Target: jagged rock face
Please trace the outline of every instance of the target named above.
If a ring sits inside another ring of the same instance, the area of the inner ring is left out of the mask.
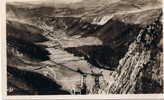
[[[150,93],[163,93],[163,80],[162,76],[163,72],[163,60],[162,55],[163,51],[162,34],[162,26],[161,22],[162,10],[156,6],[160,5],[158,0],[153,0],[150,2],[146,1],[144,2],[139,0],[141,5],[137,1],[133,1],[134,5],[131,6],[132,0],[118,0],[112,4],[108,4],[103,7],[108,7],[106,10],[101,7],[93,12],[91,8],[84,9],[79,7],[78,9],[55,8],[39,5],[27,5],[23,7],[16,4],[11,4],[7,5],[7,52],[8,60],[7,64],[8,74],[8,95],[29,94],[38,94],[42,95],[47,94],[53,95],[58,94],[105,94]],[[101,4],[104,5],[104,0],[98,0],[100,1],[93,6],[93,9]],[[89,0],[88,2],[82,2],[86,5],[93,0]],[[147,9],[149,7],[153,5],[153,2],[156,7]],[[131,5],[130,7],[127,11],[127,5]],[[135,9],[141,9],[137,11],[132,11]],[[102,16],[93,16],[94,14],[100,15]],[[84,12],[91,12],[89,15]],[[74,11],[80,9],[82,9],[78,12]],[[56,15],[53,15],[54,10]],[[122,8],[115,8],[119,6]],[[68,13],[64,13],[67,11],[68,9]],[[80,12],[81,16],[78,16]],[[32,76],[34,79],[30,79]],[[73,12],[71,16],[71,12]]]
[[[152,72],[155,71],[157,71],[157,69],[159,69],[158,71],[163,67],[159,66],[161,65],[155,65],[157,64],[157,58],[158,60],[159,61],[158,64],[160,64],[162,60],[163,59],[159,56],[160,57],[156,58],[156,55],[158,55],[162,52],[158,46],[157,48],[157,45],[161,39],[162,31],[162,26],[160,22],[157,22],[147,26],[147,27],[151,29],[144,29],[144,28],[140,31],[144,32],[139,34],[137,39],[139,39],[139,36],[141,36],[141,39],[139,40],[134,41],[130,46],[128,51],[123,59],[121,59],[117,70],[119,72],[118,73],[114,75],[114,81],[109,87],[109,92],[112,93],[160,93],[160,91],[164,91],[162,89],[162,84],[160,80],[163,80],[159,78],[162,77],[159,75],[157,80],[157,76]],[[154,66],[155,67],[158,68],[155,70]],[[156,76],[156,79],[153,77]],[[157,72],[160,73],[162,73],[161,72]],[[154,86],[156,87],[151,87]]]

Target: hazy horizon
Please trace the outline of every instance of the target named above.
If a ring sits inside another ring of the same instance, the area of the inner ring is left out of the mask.
[[[84,0],[22,0],[24,1],[20,0],[7,0],[7,2],[18,2],[29,3],[27,2],[32,3],[38,3],[36,2],[41,3],[46,2],[59,3],[75,3],[83,1]]]

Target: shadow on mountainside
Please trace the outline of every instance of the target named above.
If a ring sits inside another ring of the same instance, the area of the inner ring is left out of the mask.
[[[68,94],[70,93],[61,89],[61,86],[54,82],[54,80],[52,80],[38,73],[27,71],[21,70],[8,66],[7,68],[8,74],[9,72],[12,76],[12,78],[8,76],[8,85],[9,85],[8,87],[12,85],[13,86],[17,88],[15,91],[17,92],[15,92],[8,93],[8,95],[13,95],[13,94],[14,93],[14,95],[18,95],[24,94],[25,95],[30,94],[47,95],[54,95],[61,94],[65,95],[63,94]],[[16,80],[18,80],[17,82],[13,82]],[[29,87],[24,87],[27,85]],[[22,90],[21,88],[22,86]]]
[[[115,20],[111,20],[105,24],[101,29],[93,34],[93,36],[98,37],[103,43],[103,45],[84,46],[79,47],[75,47],[65,48],[66,51],[70,53],[72,53],[76,56],[84,56],[87,61],[97,67],[111,70],[115,70],[119,63],[119,60],[124,57],[124,56],[127,52],[130,44],[134,41],[139,33],[139,31],[141,28],[141,26],[136,24],[129,24],[119,21]],[[85,35],[87,35],[86,33]]]

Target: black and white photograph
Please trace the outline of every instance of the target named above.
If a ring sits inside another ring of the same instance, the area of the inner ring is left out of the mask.
[[[40,95],[38,96],[51,95],[99,95],[136,94],[163,94],[163,26],[162,19],[163,15],[162,4],[162,0],[6,0],[6,45],[7,65],[2,67],[6,67],[6,76],[7,96],[31,96]]]

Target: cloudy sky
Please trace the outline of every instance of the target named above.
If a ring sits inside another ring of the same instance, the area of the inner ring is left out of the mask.
[[[83,0],[7,0],[7,2],[36,2],[34,3],[39,2],[37,3],[42,2],[48,2],[61,3],[74,3],[82,1]]]

